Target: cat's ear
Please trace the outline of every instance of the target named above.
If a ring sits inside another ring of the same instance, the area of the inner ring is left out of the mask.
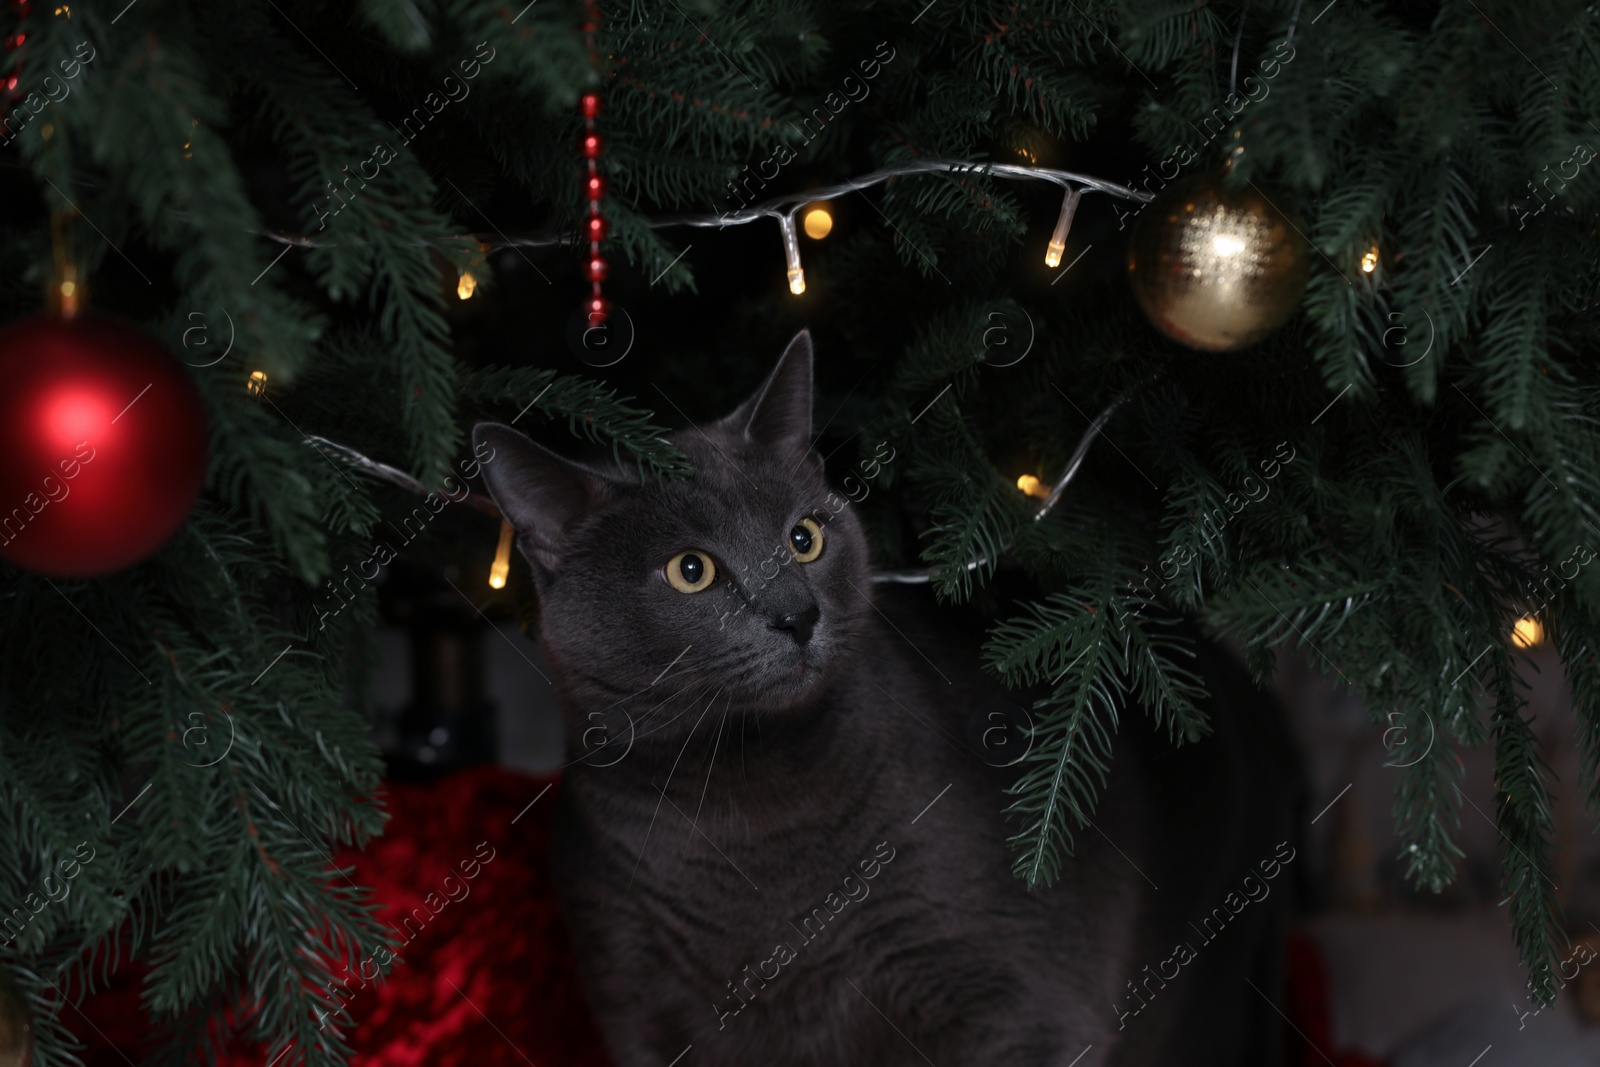
[[[757,391],[722,421],[722,425],[750,443],[777,451],[797,454],[806,452],[811,446],[812,410],[812,345],[809,331],[801,330],[789,344],[771,373]]]
[[[508,425],[480,421],[472,433],[475,454],[481,455],[486,445],[492,454],[482,461],[481,471],[493,501],[518,533],[518,539],[533,561],[546,569],[555,569],[567,531],[572,523],[603,500],[618,484],[616,480],[548,450]]]

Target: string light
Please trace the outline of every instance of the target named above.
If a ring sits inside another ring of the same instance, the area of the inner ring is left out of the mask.
[[[79,290],[76,280],[75,264],[68,263],[62,269],[62,277],[57,287],[58,295],[58,312],[64,318],[71,318],[77,313],[79,306]]]
[[[1379,248],[1374,244],[1363,256],[1360,264],[1361,270],[1365,273],[1373,273],[1376,268],[1379,256]]]
[[[792,212],[778,216],[784,247],[789,285],[792,295],[802,295],[806,288],[803,269],[801,265],[797,235]]]
[[[791,293],[804,293],[804,277],[798,261],[797,242],[791,251],[789,235],[794,230],[793,213],[898,178],[912,175],[935,174],[1049,182],[1067,191],[1052,243],[1061,249],[1047,255],[1047,263],[1058,267],[1078,199],[1085,190],[1146,204],[1156,195],[1085,173],[1041,166],[938,158],[899,161],[841,183],[796,194],[786,194],[735,209],[704,214],[674,214],[641,219],[650,228],[685,226],[722,229],[775,217],[785,229],[785,250]],[[606,196],[606,183],[595,165],[601,147],[598,136],[591,141],[586,137],[583,142],[587,172],[582,189],[590,211],[579,232],[543,232],[525,235],[471,234],[486,253],[505,248],[527,248],[566,245],[577,241],[590,243],[589,275],[594,291],[588,304],[592,323],[604,320],[608,305],[598,294],[599,280],[606,272],[606,263],[598,253],[598,242],[608,229],[598,204]],[[304,248],[323,247],[327,242],[308,236],[264,231],[264,235],[283,243]],[[599,96],[587,93],[581,100],[586,127],[600,111]]]
[[[255,370],[251,372],[247,387],[250,393],[256,395],[260,395],[264,392],[268,378],[267,374],[263,371],[259,370]]]
[[[1028,496],[1040,499],[1048,498],[1052,488],[1033,475],[1026,473],[1018,477],[1016,485],[1018,489]]]
[[[824,238],[830,233],[833,226],[833,218],[827,206],[819,203],[806,210],[803,220],[803,225],[806,235],[815,240],[820,240]]]
[[[498,543],[494,559],[489,572],[488,583],[490,587],[497,590],[503,588],[506,584],[509,572],[511,547],[513,538],[513,526],[502,518]]]
[[[51,212],[51,240],[55,271],[51,289],[56,312],[62,319],[72,319],[78,312],[83,295],[82,289],[77,280],[76,262],[71,250],[71,220],[74,212],[64,210]]]
[[[1518,648],[1531,648],[1542,642],[1544,637],[1543,627],[1533,616],[1525,616],[1518,619],[1514,626],[1512,633],[1512,641]]]
[[[463,271],[460,275],[456,291],[459,299],[464,301],[470,299],[474,294],[477,284],[475,277],[472,273]]]
[[[1048,243],[1045,260],[1046,266],[1052,269],[1060,266],[1070,228],[1081,196],[1081,189],[1077,186],[1070,186],[1067,190],[1055,228]]]

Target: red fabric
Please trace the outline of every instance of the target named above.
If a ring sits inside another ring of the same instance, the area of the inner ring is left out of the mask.
[[[1286,1028],[1286,1066],[1292,1067],[1386,1067],[1383,1061],[1355,1051],[1333,1052],[1332,994],[1321,950],[1314,938],[1300,931],[1291,931],[1289,938],[1285,998],[1285,1007],[1290,1026]]]
[[[350,978],[342,1027],[355,1051],[353,1067],[528,1067],[610,1067],[599,1036],[576,986],[571,948],[555,906],[549,860],[555,782],[483,766],[460,772],[429,786],[387,785],[390,818],[383,836],[362,853],[340,855],[339,865],[354,864],[353,881],[373,887],[401,956],[381,984]],[[88,1067],[126,1067],[127,1061],[144,1062],[146,1023],[138,1004],[140,971],[127,967],[114,986],[82,1003],[82,1015],[66,1009],[61,1020],[89,1044]],[[223,1067],[261,1067],[268,1059],[258,1047],[239,1046],[222,1059]],[[349,975],[359,976],[359,961],[350,961]]]

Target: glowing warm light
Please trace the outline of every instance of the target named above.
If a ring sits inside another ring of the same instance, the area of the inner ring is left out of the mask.
[[[1374,244],[1363,256],[1361,262],[1361,268],[1363,272],[1368,273],[1374,272],[1378,261],[1379,249]]]
[[[1050,488],[1032,474],[1023,474],[1017,480],[1017,488],[1031,497],[1042,499],[1049,497]]]
[[[1530,616],[1526,616],[1517,620],[1512,631],[1512,641],[1519,648],[1530,648],[1542,642],[1544,636],[1542,626],[1537,620]]]
[[[1015,150],[1019,156],[1024,159],[1030,164],[1037,164],[1038,160],[1036,153],[1026,147],[1019,147]]]
[[[1063,204],[1056,224],[1048,243],[1045,259],[1046,266],[1053,269],[1060,265],[1071,226],[1082,191],[1076,186],[1070,186],[1064,196]]]
[[[58,311],[62,318],[70,319],[74,317],[79,308],[79,289],[75,281],[75,270],[69,266],[64,272],[64,276],[57,286],[58,300]]]
[[[789,285],[792,294],[801,296],[805,291],[805,280],[800,258],[797,233],[792,214],[779,215],[780,233],[783,241]]]
[[[833,220],[830,212],[825,206],[819,205],[806,211],[803,220],[803,227],[807,236],[815,240],[823,239],[830,233],[833,226]]]
[[[472,297],[477,286],[476,278],[469,272],[463,272],[460,276],[457,289],[458,299],[466,300]]]
[[[1227,256],[1237,255],[1245,250],[1245,242],[1235,235],[1227,234],[1216,234],[1212,240],[1213,249],[1218,255]]]
[[[506,584],[509,573],[513,528],[509,522],[502,520],[501,528],[495,556],[489,574],[488,583],[492,589],[502,589]]]
[[[268,378],[265,372],[259,370],[255,370],[251,372],[247,387],[252,394],[260,395],[264,391]]]

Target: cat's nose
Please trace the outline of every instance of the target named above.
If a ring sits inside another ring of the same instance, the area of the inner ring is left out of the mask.
[[[808,643],[816,623],[820,618],[820,608],[814,604],[801,611],[774,616],[770,623],[771,628],[790,632],[797,644],[803,646]]]

